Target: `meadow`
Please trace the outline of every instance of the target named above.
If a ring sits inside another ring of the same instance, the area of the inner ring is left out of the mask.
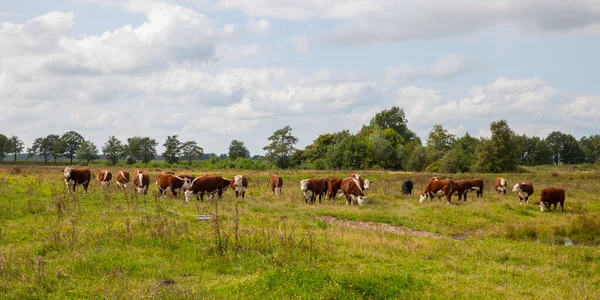
[[[600,175],[594,171],[543,171],[517,174],[452,174],[453,179],[481,177],[485,182],[484,196],[478,199],[471,192],[467,201],[459,203],[454,196],[451,206],[437,200],[418,203],[418,195],[432,174],[364,171],[359,174],[372,181],[366,206],[346,206],[343,197],[313,205],[306,205],[299,188],[299,180],[312,177],[348,176],[349,171],[279,171],[284,183],[282,195],[276,196],[265,185],[272,171],[209,171],[227,177],[242,173],[250,179],[245,200],[236,197],[229,188],[222,200],[184,201],[182,196],[158,198],[154,179],[164,169],[148,169],[152,182],[148,196],[138,196],[131,187],[123,193],[113,183],[104,190],[94,178],[86,195],[80,185],[75,194],[68,194],[59,167],[5,167],[0,167],[0,298],[31,299],[99,298],[104,299],[235,299],[387,299],[410,298],[445,299],[454,298],[517,299],[600,299]],[[533,182],[535,191],[528,205],[520,205],[516,194],[499,195],[493,191],[493,181],[498,175],[507,178],[510,188],[518,180],[527,179]],[[568,192],[564,211],[540,212],[537,202],[540,189],[549,186],[561,186]],[[401,183],[410,177],[415,184],[412,196],[401,196]],[[178,173],[205,174],[200,170],[173,170]],[[198,220],[197,215],[212,215],[210,220]],[[93,178],[98,170],[91,167]]]

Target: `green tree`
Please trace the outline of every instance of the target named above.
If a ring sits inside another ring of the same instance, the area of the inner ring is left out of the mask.
[[[111,165],[118,164],[119,160],[124,159],[127,155],[126,146],[118,139],[114,136],[110,136],[107,141],[102,147],[103,154]]]
[[[427,157],[427,165],[435,164],[438,165],[438,161],[451,149],[453,144],[455,140],[455,136],[451,134],[441,125],[437,124],[429,131],[428,136],[426,149]]]
[[[548,164],[552,164],[553,160],[552,154],[551,150],[546,141],[536,136],[529,137],[523,134],[520,138],[521,149],[520,158],[520,165],[528,165],[530,166]]]
[[[70,159],[70,164],[72,164],[73,159],[76,154],[78,149],[85,140],[80,134],[74,131],[69,131],[62,135],[60,139],[63,143],[64,147],[64,156]]]
[[[420,172],[425,170],[426,166],[426,153],[425,148],[420,145],[419,145],[415,147],[409,153],[407,159],[405,168],[407,169],[405,170]]]
[[[477,157],[476,170],[484,172],[493,172],[497,173],[502,172],[512,172],[517,170],[521,151],[520,139],[508,125],[505,120],[500,120],[491,123],[490,128],[492,135],[490,139],[483,139],[477,150]]]
[[[5,157],[6,157],[6,154],[10,152],[9,147],[10,144],[9,140],[5,135],[1,134],[0,135],[0,162],[3,162]]]
[[[390,142],[386,137],[385,132],[379,129],[372,134],[368,137],[369,145],[369,153],[371,157],[371,162],[375,165],[372,167],[380,167],[386,169],[399,169],[401,165],[399,158],[398,152],[394,146]]]
[[[188,141],[184,143],[183,143],[181,147],[182,154],[182,158],[188,161],[189,164],[191,164],[193,160],[197,160],[201,158],[204,154],[204,149],[197,145],[198,144],[194,141]]]
[[[83,141],[78,149],[77,154],[78,159],[84,161],[89,164],[90,162],[95,160],[99,158],[99,151],[96,145],[92,142],[88,140],[87,141]]]
[[[283,168],[287,168],[289,165],[291,156],[295,149],[294,146],[299,140],[291,134],[292,129],[288,124],[282,128],[275,131],[268,139],[270,143],[262,149],[268,152],[265,157],[269,160],[274,161],[278,167]]]
[[[475,138],[471,137],[467,131],[464,136],[454,141],[451,149],[444,154],[440,161],[441,171],[449,173],[463,172],[468,172],[474,170],[475,160],[475,155],[479,141]]]
[[[585,161],[589,163],[595,163],[600,161],[600,135],[596,134],[597,135],[591,135],[588,137],[583,136],[580,140],[580,144],[585,156]]]
[[[127,161],[130,165],[138,161],[138,160],[144,162],[142,163],[147,163],[153,159],[154,159],[157,154],[156,147],[158,144],[155,140],[148,137],[132,137],[127,139]]]
[[[232,140],[228,149],[228,155],[229,159],[234,160],[238,158],[249,158],[250,154],[248,150],[244,144],[244,142],[236,140]]]
[[[416,138],[416,134],[408,129],[407,122],[404,111],[400,107],[395,106],[388,110],[383,110],[375,115],[371,120],[369,125],[374,126],[376,125],[385,130],[385,129],[390,128],[396,131],[405,141],[409,141]]]
[[[57,160],[64,154],[65,150],[65,146],[64,141],[62,141],[59,135],[53,134],[51,134],[46,137],[47,141],[51,148],[51,149],[50,153],[54,160],[55,165],[57,164]]]
[[[555,164],[561,163],[566,164],[575,164],[583,162],[585,158],[584,156],[584,152],[581,148],[581,146],[573,136],[569,134],[566,134],[556,131],[549,134],[545,141],[547,141],[553,157],[553,160]]]
[[[48,161],[49,156],[51,156],[53,145],[50,140],[46,137],[41,137],[35,139],[31,147],[27,150],[28,152],[28,157],[30,158],[34,156],[40,156],[44,157],[44,163],[46,164]]]
[[[181,155],[181,143],[178,139],[178,135],[175,135],[171,136],[167,136],[167,138],[164,144],[165,150],[162,154],[163,157],[167,163],[171,164],[175,164],[179,162],[179,158]]]
[[[9,145],[10,153],[13,153],[15,163],[17,160],[17,155],[23,151],[24,147],[24,143],[16,136],[13,135],[9,140]]]
[[[342,167],[345,169],[358,169],[369,168],[371,163],[369,159],[368,147],[369,147],[367,139],[364,136],[354,135],[350,136],[345,144],[344,151],[342,157]]]

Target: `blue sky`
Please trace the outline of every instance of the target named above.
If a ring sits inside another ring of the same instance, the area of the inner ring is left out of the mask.
[[[397,105],[405,110],[409,127],[425,140],[428,130],[438,123],[456,135],[489,136],[489,123],[502,118],[519,134],[544,136],[556,129],[578,137],[600,133],[596,121],[600,115],[600,85],[596,84],[600,61],[600,2],[589,0],[563,1],[545,0],[484,2],[468,0],[446,1],[375,1],[205,0],[173,1],[132,0],[32,1],[25,0],[0,2],[0,100],[7,109],[0,112],[0,124],[5,135],[18,135],[28,147],[36,137],[75,129],[100,147],[112,134],[123,140],[132,136],[150,136],[162,144],[167,135],[177,134],[181,140],[195,140],[208,152],[224,153],[232,139],[244,141],[252,154],[264,154],[262,148],[273,131],[289,124],[299,139],[298,149],[311,143],[319,134],[347,129],[356,133],[376,112]]]

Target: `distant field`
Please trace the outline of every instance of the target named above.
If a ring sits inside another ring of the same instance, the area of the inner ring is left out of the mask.
[[[138,298],[259,299],[304,298],[318,299],[477,298],[600,299],[600,176],[596,171],[575,172],[571,169],[517,174],[452,174],[453,179],[480,177],[485,180],[484,198],[476,199],[471,193],[466,203],[446,205],[438,201],[418,203],[418,195],[432,174],[361,171],[361,176],[372,180],[371,189],[366,192],[369,202],[365,207],[347,206],[341,197],[314,205],[305,205],[297,181],[310,177],[347,176],[350,172],[302,171],[278,172],[284,180],[283,194],[277,197],[265,186],[270,172],[224,170],[220,171],[174,170],[181,173],[232,175],[243,174],[249,178],[249,189],[243,201],[227,189],[222,201],[184,202],[182,198],[157,198],[154,181],[162,169],[148,169],[152,183],[148,197],[137,196],[131,188],[125,193],[117,190],[114,182],[104,191],[94,178],[86,195],[79,185],[76,195],[67,194],[59,167],[22,167],[18,170],[0,166],[0,298],[26,299],[103,298]],[[528,205],[520,205],[516,194],[500,195],[493,192],[492,184],[497,175],[508,178],[510,188],[517,180],[526,179],[533,181],[535,191]],[[540,212],[536,203],[541,189],[550,185],[563,187],[568,192],[564,211]],[[411,197],[400,195],[401,182],[411,177],[416,186]],[[212,221],[199,221],[195,215],[212,214]]]

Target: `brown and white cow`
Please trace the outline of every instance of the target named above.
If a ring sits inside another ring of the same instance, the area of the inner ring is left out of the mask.
[[[464,180],[468,186],[468,191],[475,191],[476,193],[476,198],[482,197],[483,192],[484,184],[483,180],[479,178],[475,178],[477,179],[468,179]]]
[[[453,181],[453,194],[458,196],[458,201],[460,202],[464,196],[464,202],[466,202],[467,198],[468,191],[470,190],[470,185],[467,181],[463,180],[457,180]]]
[[[191,186],[192,179],[182,177],[166,173],[158,175],[156,182],[159,192],[159,196],[164,194],[165,198],[167,189],[170,189],[173,195],[173,197],[177,197],[178,191],[184,191]]]
[[[330,201],[334,199],[337,195],[338,191],[341,190],[341,187],[343,179],[341,178],[328,178],[328,187],[327,194],[328,198]]]
[[[271,189],[275,194],[276,195],[280,195],[282,190],[283,182],[282,178],[280,176],[276,175],[272,175],[267,183],[267,187],[271,188]]]
[[[83,187],[86,194],[87,192],[88,186],[90,182],[91,178],[91,171],[87,168],[77,168],[67,167],[62,170],[64,177],[65,184],[67,185],[67,190],[74,193],[77,184],[81,184]]]
[[[447,204],[450,204],[451,199],[454,189],[454,182],[451,180],[446,179],[442,180],[436,180],[429,182],[424,191],[420,195],[419,202],[421,203],[429,197],[431,201],[435,195],[441,202],[441,197],[446,195]]]
[[[248,186],[248,182],[246,177],[242,175],[237,175],[233,177],[232,178],[230,182],[230,187],[234,190],[236,198],[237,198],[240,193],[242,198],[246,197],[245,196],[245,192]]]
[[[362,190],[366,190],[369,189],[371,181],[370,181],[367,179],[363,179],[360,174],[353,173],[352,175],[351,173],[349,177],[354,178],[358,180],[359,180],[361,186],[360,186]]]
[[[521,205],[524,200],[527,205],[528,203],[528,197],[532,195],[534,191],[532,183],[529,181],[524,180],[519,182],[515,184],[512,191],[518,193],[518,195],[520,199],[520,203]]]
[[[542,212],[546,211],[550,211],[551,205],[554,204],[554,209],[557,210],[557,204],[560,203],[561,209],[564,212],[565,191],[563,188],[557,187],[546,187],[541,192],[539,204],[540,209]]]
[[[97,179],[100,181],[101,187],[105,187],[109,185],[112,179],[112,175],[110,171],[106,170],[101,170],[98,172]]]
[[[147,194],[150,182],[150,179],[148,174],[143,174],[143,172],[139,170],[134,171],[133,180],[133,184],[139,194],[145,195]]]
[[[129,171],[123,170],[121,170],[117,172],[117,173],[115,181],[117,186],[124,189],[126,188],[130,181],[130,175]]]
[[[305,179],[300,182],[300,188],[302,192],[305,199],[305,203],[308,203],[309,198],[312,205],[314,204],[317,196],[319,197],[319,203],[321,203],[321,197],[327,193],[328,187],[328,178],[312,178],[310,179]]]
[[[224,190],[226,190],[231,181],[221,176],[213,175],[204,175],[199,177],[198,177],[193,180],[190,187],[185,191],[185,198],[186,202],[191,200],[195,195],[197,199],[203,200],[204,194],[210,194],[212,200],[217,193],[218,199],[222,199],[222,195]]]
[[[504,193],[505,196],[507,191],[507,186],[508,182],[507,179],[501,177],[497,177],[495,183],[495,189],[498,193],[499,194]]]
[[[364,194],[364,189],[361,188],[361,184],[359,180],[355,177],[349,177],[343,179],[341,183],[341,189],[344,194],[346,198],[346,204],[351,205],[356,200],[359,206],[364,206],[367,202],[367,198]]]

